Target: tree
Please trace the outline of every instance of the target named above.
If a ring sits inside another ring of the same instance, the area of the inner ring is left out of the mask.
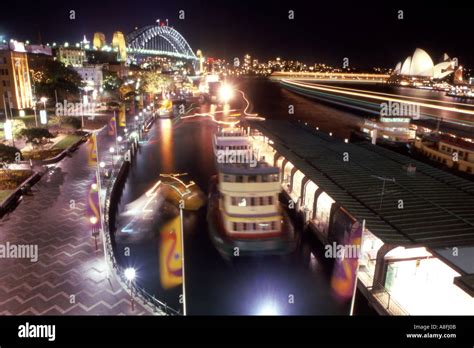
[[[35,83],[36,95],[41,96],[46,96],[51,100],[55,100],[55,91],[56,91],[60,100],[69,96],[77,96],[79,93],[79,89],[83,87],[81,76],[73,69],[65,66],[64,64],[58,61],[46,60],[35,66],[36,70],[33,71],[34,79]],[[41,71],[43,74],[36,74],[36,71]]]
[[[11,163],[15,162],[18,158],[20,155],[19,159],[21,159],[21,154],[20,150],[15,147],[6,145],[4,144],[0,144],[0,162],[5,163]]]
[[[103,87],[104,91],[113,92],[117,92],[120,87],[123,83],[123,80],[119,78],[116,74],[106,70],[103,73]]]
[[[26,138],[26,143],[30,143],[34,146],[41,146],[49,139],[54,137],[49,131],[48,129],[44,128],[24,128],[20,133],[20,135]]]
[[[173,85],[173,81],[170,76],[164,75],[159,72],[155,71],[148,71],[143,74],[141,87],[143,92],[155,94],[162,93],[163,91],[167,91],[171,89]]]

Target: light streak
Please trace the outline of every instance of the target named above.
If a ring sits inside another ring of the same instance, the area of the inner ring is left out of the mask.
[[[472,108],[474,106],[469,104],[464,103],[452,102],[448,101],[436,100],[425,98],[409,96],[403,96],[404,98],[409,99],[419,100],[445,104],[456,105],[468,107]],[[394,96],[398,96],[394,94],[372,91],[367,91],[355,89],[344,87],[335,86],[331,86],[331,88],[342,90],[356,91],[365,92],[376,95]],[[318,84],[314,84],[310,83],[311,84],[309,85],[320,86],[324,87],[325,85]]]
[[[399,98],[385,97],[363,93],[341,90],[336,89],[328,87],[323,87],[318,85],[303,83],[293,81],[285,80],[281,80],[288,84],[316,90],[321,90],[329,92],[334,92],[342,94],[350,95],[372,99],[386,101],[391,101],[403,103],[407,101]],[[412,102],[412,104],[417,105],[428,108],[454,112],[466,114],[470,115],[474,115],[474,110],[468,110],[451,107],[442,106],[425,103],[417,102]]]

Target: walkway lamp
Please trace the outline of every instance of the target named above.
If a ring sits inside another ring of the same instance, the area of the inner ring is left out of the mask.
[[[128,282],[129,283],[131,300],[131,310],[134,311],[134,304],[133,291],[132,284],[136,276],[136,272],[134,268],[130,267],[129,267],[125,269],[124,274],[124,275]]]

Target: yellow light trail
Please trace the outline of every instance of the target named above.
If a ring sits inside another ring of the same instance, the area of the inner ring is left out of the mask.
[[[353,92],[349,90],[341,90],[333,88],[328,87],[324,87],[317,85],[291,81],[285,79],[281,80],[288,84],[316,90],[320,90],[325,91],[349,95],[362,97],[372,99],[386,101],[391,101],[403,103],[407,101],[399,98],[385,97],[358,92]],[[450,107],[430,104],[426,103],[418,102],[411,102],[411,104],[417,105],[428,108],[454,112],[464,114],[470,115],[474,115],[474,110],[469,110],[461,109],[454,107]]]
[[[436,103],[440,103],[454,105],[458,105],[467,107],[472,108],[474,108],[474,105],[463,103],[454,102],[438,100],[434,100],[426,98],[408,96],[404,96],[404,98],[409,99],[421,100],[428,101]],[[371,94],[378,95],[392,96],[396,96],[398,95],[386,93],[373,91],[365,91]],[[344,87],[335,86],[331,86],[331,88],[342,90],[359,91],[363,91],[365,90],[361,90]],[[318,86],[322,86],[324,87],[325,85],[318,84],[314,84],[310,83],[310,85]]]

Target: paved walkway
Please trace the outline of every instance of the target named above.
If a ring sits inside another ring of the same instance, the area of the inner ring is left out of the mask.
[[[91,315],[150,314],[139,305],[135,303],[135,310],[131,312],[130,296],[125,292],[112,274],[108,280],[106,276],[102,245],[99,240],[97,252],[86,214],[86,193],[94,174],[93,169],[88,167],[86,146],[82,145],[71,158],[67,157],[41,179],[33,188],[33,196],[26,196],[14,212],[0,220],[0,246],[8,244],[38,245],[38,262],[32,262],[28,259],[0,258],[0,315]],[[107,153],[111,140],[102,134],[99,138],[99,153]]]

